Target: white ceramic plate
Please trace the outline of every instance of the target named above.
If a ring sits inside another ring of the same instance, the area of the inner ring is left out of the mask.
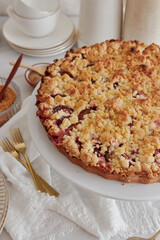
[[[46,161],[58,172],[62,175],[70,180],[74,183],[86,189],[109,198],[125,200],[143,201],[150,200],[160,200],[160,183],[147,184],[133,183],[124,183],[105,179],[97,175],[90,173],[86,172],[85,170],[78,166],[72,163],[54,147],[53,143],[49,140],[45,131],[38,117],[36,117],[36,111],[37,109],[35,105],[36,101],[35,95],[40,84],[39,83],[33,92],[28,110],[28,121],[30,133],[33,140],[39,151]]]
[[[8,210],[9,198],[8,190],[7,189],[6,182],[1,170],[0,171],[0,234],[4,226]]]
[[[23,48],[13,44],[12,43],[8,41],[9,44],[13,45],[18,49],[20,49],[27,52],[31,52],[36,54],[37,53],[46,53],[46,52],[48,53],[52,51],[56,51],[60,50],[60,49],[65,47],[71,44],[72,44],[73,40],[74,42],[77,37],[77,32],[74,28],[74,30],[70,36],[66,41],[59,45],[44,49],[29,49]]]
[[[10,42],[7,43],[11,46],[11,47],[17,51],[26,55],[37,57],[37,56],[40,57],[44,57],[53,56],[64,52],[70,49],[75,45],[77,38],[77,34],[75,31],[73,35],[68,41],[63,44],[62,44],[59,46],[51,48],[44,50],[31,50],[19,47],[18,47]]]
[[[76,37],[73,42],[67,46],[66,47],[62,47],[62,48],[56,51],[52,50],[48,52],[37,52],[37,53],[30,51],[26,51],[23,49],[19,48],[12,44],[8,42],[11,47],[20,53],[22,53],[29,56],[36,57],[47,57],[54,56],[60,54],[69,50],[74,46],[76,42]]]
[[[69,17],[63,14],[61,14],[60,19],[55,29],[52,33],[47,36],[39,38],[36,38],[25,35],[24,33],[20,31],[16,23],[10,18],[4,23],[2,30],[2,32],[6,40],[11,43],[19,47],[25,48],[28,49],[44,49],[53,47],[61,44],[67,40],[71,35],[74,29],[74,25]]]

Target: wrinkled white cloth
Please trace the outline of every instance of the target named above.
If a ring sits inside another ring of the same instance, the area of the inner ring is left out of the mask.
[[[60,194],[59,198],[52,197],[47,194],[36,192],[31,176],[24,167],[9,154],[3,152],[0,147],[0,167],[6,177],[10,198],[9,209],[6,222],[5,227],[11,236],[13,240],[49,240],[53,239],[60,240],[68,233],[77,230],[79,226],[96,236],[101,240],[123,240],[130,236],[142,234],[144,236],[147,234],[153,235],[160,227],[160,205],[156,202],[134,202],[113,200],[102,197],[88,191],[79,188],[59,174],[47,164],[36,149],[30,136],[27,123],[28,105],[29,98],[25,101],[21,110],[8,122],[0,129],[0,138],[7,136],[9,138],[9,129],[12,127],[19,127],[21,131],[27,146],[27,153],[36,171],[53,186]]]

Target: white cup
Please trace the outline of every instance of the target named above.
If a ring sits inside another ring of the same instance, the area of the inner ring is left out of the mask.
[[[59,16],[59,10],[55,13],[43,18],[35,19],[30,19],[18,16],[14,11],[11,5],[7,8],[7,12],[10,17],[16,22],[22,32],[23,32],[27,35],[28,35],[32,37],[42,37],[47,35],[52,32],[55,28],[57,24]]]
[[[87,46],[95,43],[104,41],[110,39],[120,39],[121,37],[122,14],[123,6],[123,1],[121,0],[81,0],[80,13],[79,19],[78,36],[78,47],[83,47],[81,46],[86,45]]]
[[[13,0],[13,8],[17,15],[18,15],[25,18],[42,18],[55,13],[56,12],[57,12],[60,7],[60,3],[59,0]]]

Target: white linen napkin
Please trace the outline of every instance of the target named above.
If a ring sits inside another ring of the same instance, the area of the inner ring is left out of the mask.
[[[0,147],[0,167],[7,178],[7,182],[10,198],[9,209],[5,226],[6,229],[14,240],[49,240],[53,239],[60,240],[67,234],[77,230],[79,226],[96,236],[102,240],[123,240],[130,236],[152,234],[159,230],[160,226],[160,205],[156,202],[134,202],[113,200],[102,197],[88,191],[79,188],[67,180],[48,165],[45,161],[39,154],[35,147],[29,134],[27,123],[27,110],[29,98],[26,100],[21,110],[8,122],[0,129],[0,138],[7,136],[9,137],[9,129],[12,127],[19,127],[21,131],[27,146],[27,153],[36,171],[53,186],[60,194],[59,198],[52,197],[47,194],[37,192],[30,175],[22,165],[18,162],[9,154],[3,152]]]

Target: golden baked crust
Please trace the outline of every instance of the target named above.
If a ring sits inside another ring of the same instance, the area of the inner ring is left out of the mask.
[[[137,41],[131,41],[125,42],[118,40],[111,40],[88,47],[85,47],[67,52],[65,57],[59,60],[55,60],[47,69],[46,73],[42,80],[37,96],[37,105],[38,109],[37,113],[50,138],[60,151],[68,157],[73,162],[81,166],[88,171],[96,173],[106,178],[126,182],[130,182],[151,183],[160,181],[160,47],[154,43],[149,46]]]

